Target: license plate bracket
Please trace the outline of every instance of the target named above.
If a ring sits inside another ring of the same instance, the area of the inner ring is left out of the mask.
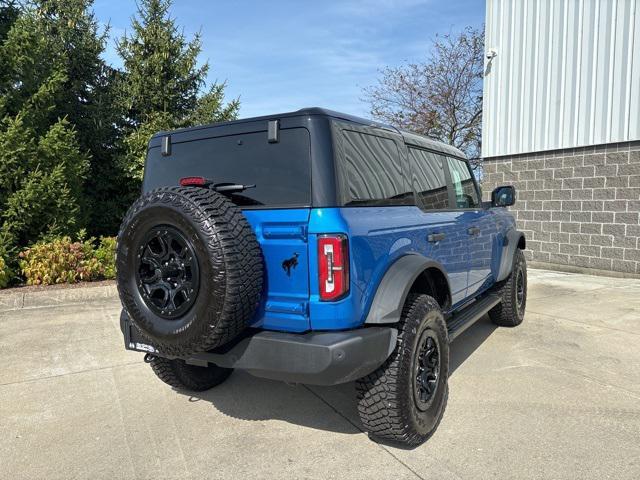
[[[124,309],[121,314],[120,323],[122,334],[123,332],[125,347],[126,349],[136,351],[148,353],[158,353],[158,350],[143,337],[138,330],[129,319]]]

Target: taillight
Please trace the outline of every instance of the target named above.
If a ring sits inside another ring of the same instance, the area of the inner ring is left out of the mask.
[[[348,293],[349,287],[349,266],[348,241],[346,235],[336,234],[330,235],[323,235],[318,238],[319,285],[320,299],[324,301],[331,301],[339,299]]]
[[[180,178],[179,183],[182,186],[204,186],[210,183],[207,179],[203,177],[192,176],[190,177],[186,177]]]

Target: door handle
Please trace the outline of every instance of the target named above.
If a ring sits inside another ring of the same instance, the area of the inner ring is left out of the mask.
[[[480,232],[480,228],[478,227],[471,227],[467,230],[469,235],[478,235]]]
[[[446,237],[447,236],[443,233],[436,233],[434,234],[429,234],[427,238],[428,242],[432,243],[436,243],[445,239]]]

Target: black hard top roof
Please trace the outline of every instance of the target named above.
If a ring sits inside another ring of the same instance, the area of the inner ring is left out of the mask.
[[[356,116],[335,111],[319,107],[308,107],[295,111],[241,119],[179,129],[171,131],[158,132],[151,138],[155,138],[169,134],[194,131],[206,128],[231,125],[235,125],[252,122],[303,116],[315,115],[328,117],[361,125],[374,127],[394,132],[400,134],[404,139],[406,143],[415,145],[426,148],[445,152],[457,157],[466,158],[464,154],[459,150],[452,146],[428,137],[399,129],[390,125]]]

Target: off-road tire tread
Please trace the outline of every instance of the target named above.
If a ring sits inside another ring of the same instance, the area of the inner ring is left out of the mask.
[[[414,429],[407,417],[407,413],[413,399],[413,394],[407,399],[406,388],[412,389],[410,372],[413,367],[411,351],[402,352],[406,344],[411,345],[416,329],[426,313],[434,309],[441,310],[438,302],[432,297],[422,294],[410,294],[405,304],[399,325],[397,347],[384,364],[372,373],[360,379],[356,383],[359,416],[364,427],[372,436],[407,446],[416,446],[426,441],[437,428],[442,418],[448,398],[448,362],[444,362],[446,366],[440,373],[445,379],[444,386],[445,392],[439,407],[436,423],[427,434],[421,434]],[[448,346],[448,335],[445,321],[443,317],[439,327],[442,337]]]
[[[223,308],[218,316],[213,308],[209,308],[206,322],[200,322],[200,332],[191,342],[165,343],[146,334],[144,326],[138,323],[136,319],[143,318],[130,293],[121,286],[125,282],[118,281],[119,294],[130,318],[138,327],[144,337],[162,353],[172,356],[181,356],[217,347],[230,341],[242,331],[254,314],[259,303],[263,286],[264,262],[261,248],[249,223],[239,208],[224,196],[210,189],[193,187],[163,187],[146,192],[130,207],[123,221],[117,239],[117,253],[126,228],[145,206],[169,204],[190,218],[195,228],[204,234],[210,240],[206,246],[211,261],[215,263],[216,253],[222,252],[222,261],[216,266],[225,273],[218,279],[225,287],[219,292],[224,298]],[[199,292],[205,295],[215,295],[217,292]]]
[[[512,270],[508,278],[496,285],[494,291],[501,297],[501,302],[491,309],[488,313],[490,318],[495,325],[506,327],[514,327],[519,325],[523,322],[524,315],[518,315],[518,310],[516,294],[516,277],[515,273],[518,266],[523,263],[525,275],[526,277],[526,260],[522,250],[516,249],[514,254]]]
[[[208,372],[204,375],[196,373],[187,365],[181,360],[176,360],[159,357],[154,357],[150,362],[153,371],[160,380],[173,387],[180,390],[203,391],[210,389],[224,382],[231,374],[233,370],[214,366],[207,367]]]

